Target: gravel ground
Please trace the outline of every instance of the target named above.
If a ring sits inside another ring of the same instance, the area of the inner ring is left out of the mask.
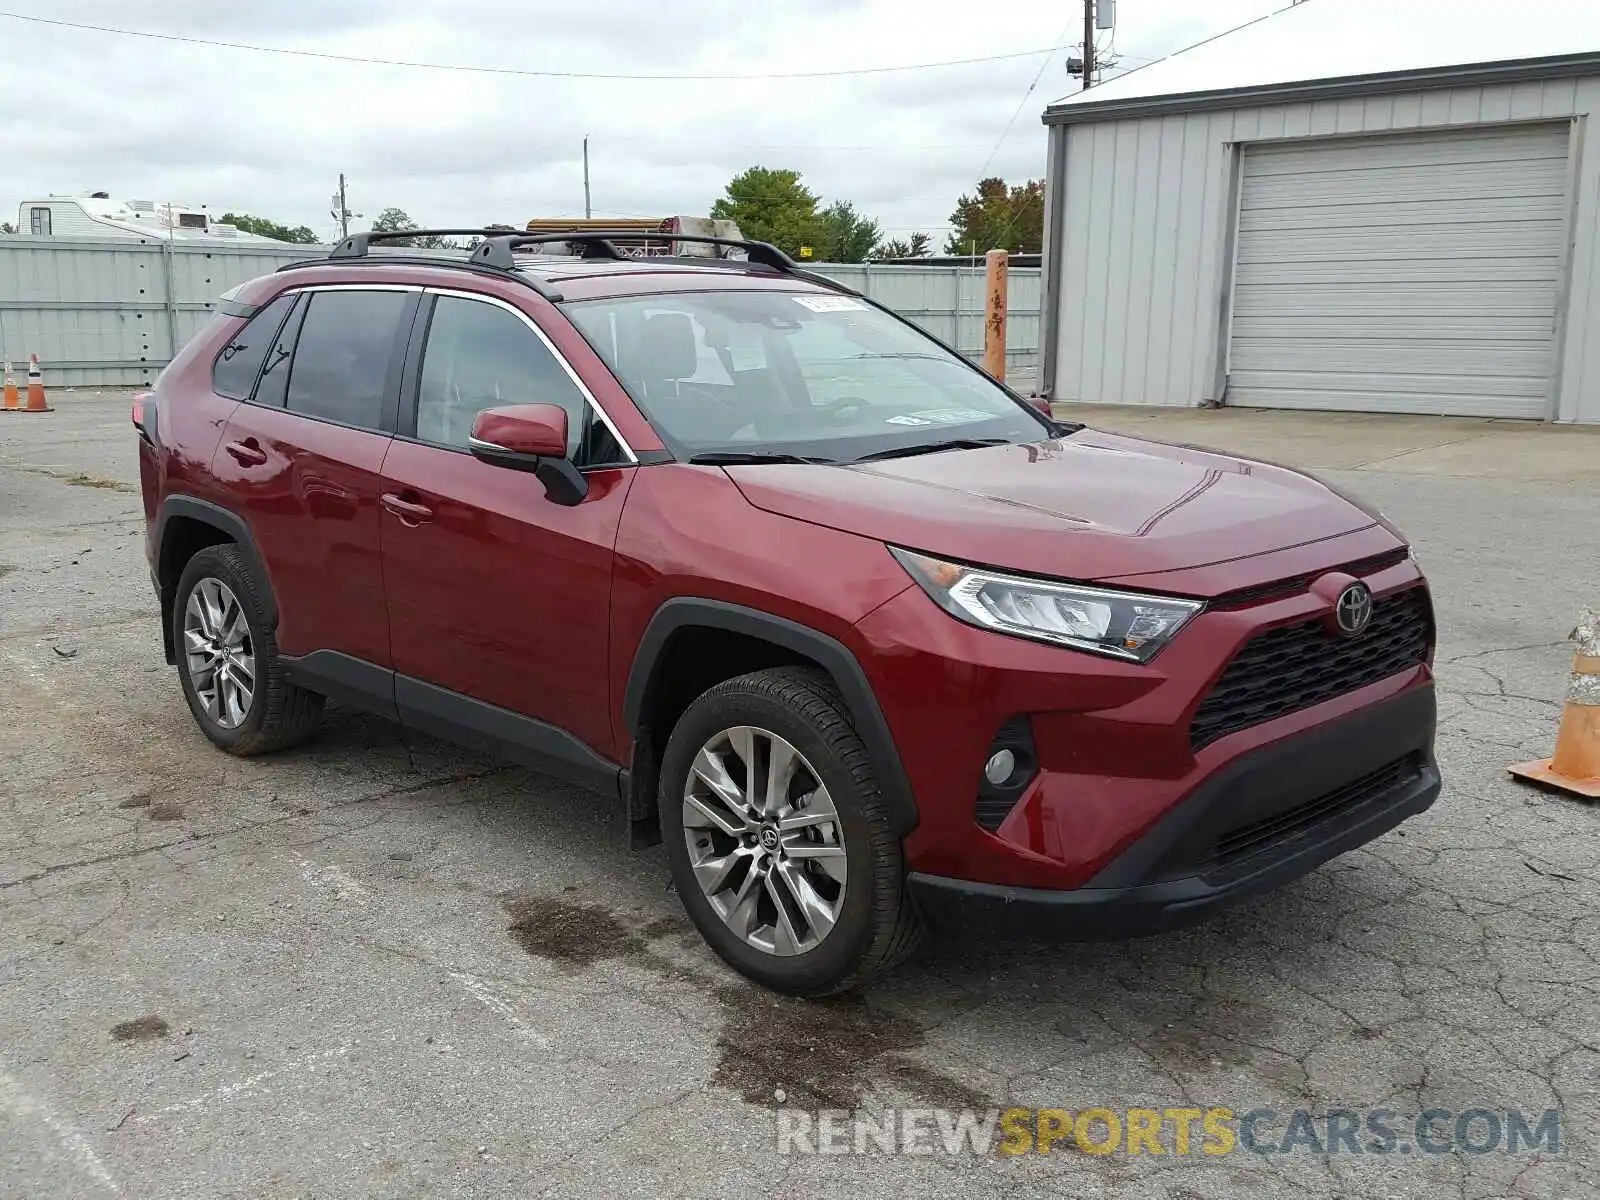
[[[317,741],[280,757],[237,761],[214,750],[193,726],[162,648],[144,562],[134,446],[122,395],[55,392],[51,416],[0,416],[0,1195],[24,1197],[686,1196],[1261,1197],[1598,1196],[1594,1122],[1600,1065],[1597,809],[1509,782],[1505,764],[1549,754],[1571,656],[1563,640],[1594,591],[1600,554],[1600,479],[1546,482],[1363,470],[1330,477],[1375,500],[1415,538],[1440,608],[1442,798],[1432,811],[1289,887],[1188,932],[1088,948],[944,944],[859,996],[820,1005],[778,1000],[723,970],[682,918],[660,852],[630,853],[608,805],[553,781],[333,708]],[[1294,1110],[1393,1108],[1408,1148],[1409,1115],[1428,1109],[1561,1110],[1560,1153],[1169,1153],[1088,1155],[1063,1142],[1051,1154],[779,1154],[780,1115],[858,1106],[1273,1109],[1266,1140],[1279,1142]]]

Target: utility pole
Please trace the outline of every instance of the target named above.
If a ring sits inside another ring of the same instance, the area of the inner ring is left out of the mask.
[[[583,176],[585,204],[585,220],[590,219],[592,215],[591,206],[588,149],[589,139],[586,134],[583,140]]]
[[[1095,0],[1084,0],[1083,88],[1085,91],[1092,86],[1095,69],[1095,38],[1096,34],[1095,13]]]

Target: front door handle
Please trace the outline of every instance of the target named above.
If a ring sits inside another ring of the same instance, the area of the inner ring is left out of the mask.
[[[433,510],[424,504],[404,499],[399,495],[392,493],[384,493],[381,498],[382,505],[400,519],[402,523],[411,528],[433,520]]]
[[[223,449],[242,466],[257,466],[265,464],[269,458],[267,454],[260,446],[254,437],[240,441],[227,443]]]

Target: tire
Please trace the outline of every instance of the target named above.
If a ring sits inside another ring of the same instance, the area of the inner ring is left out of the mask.
[[[738,972],[778,992],[814,998],[852,989],[909,956],[921,942],[923,927],[905,887],[902,845],[892,832],[867,750],[853,727],[843,700],[824,673],[806,668],[777,668],[745,675],[716,685],[690,704],[671,733],[663,759],[659,796],[660,821],[674,883],[691,919],[714,951]],[[775,817],[738,815],[737,787],[748,797],[750,778],[743,756],[754,758],[757,799],[765,797],[766,764],[788,761],[789,750],[799,753],[792,780],[768,808],[788,813],[781,829]],[[721,791],[694,769],[703,750],[711,754],[711,776],[722,766]],[[832,924],[809,921],[806,913],[828,912]],[[765,872],[750,880],[760,861]],[[731,812],[743,825],[727,821]]]
[[[174,643],[181,686],[195,720],[207,738],[222,749],[241,757],[282,750],[305,740],[314,732],[323,704],[323,697],[290,683],[262,600],[265,585],[257,579],[247,556],[231,542],[203,548],[188,561],[179,580],[172,616]],[[212,671],[195,667],[187,636],[196,620],[202,623],[196,630],[203,636],[211,610],[220,609],[225,615],[212,623],[226,628],[234,645],[234,661]],[[236,703],[243,694],[235,687],[228,702],[229,682],[217,678],[244,679],[244,663],[250,663],[249,704]],[[190,610],[198,588],[202,596],[196,603],[203,613]]]

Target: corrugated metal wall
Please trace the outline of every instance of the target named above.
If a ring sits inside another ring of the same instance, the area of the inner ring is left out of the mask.
[[[901,314],[974,360],[981,359],[984,339],[983,318],[985,271],[983,267],[926,267],[868,264],[825,264],[813,268]],[[1027,393],[1037,384],[1041,318],[1041,268],[1011,268],[1008,274],[1007,382],[1016,389]]]
[[[1541,120],[1576,120],[1573,245],[1565,277],[1557,384],[1557,420],[1600,422],[1600,124],[1589,116],[1600,108],[1600,78],[1461,88],[1068,125],[1051,129],[1053,155],[1061,159],[1061,222],[1049,232],[1053,251],[1060,250],[1060,276],[1049,284],[1060,310],[1053,317],[1053,397],[1069,401],[1192,406],[1217,399],[1223,382],[1226,300],[1231,274],[1239,143]]]
[[[19,363],[38,353],[51,386],[146,386],[180,347],[204,325],[219,296],[233,286],[302,259],[326,254],[327,247],[267,248],[211,242],[201,244],[0,236],[0,353]],[[983,268],[821,264],[810,268],[843,282],[904,315],[976,360],[982,353]],[[1023,391],[1032,388],[1037,377],[1040,317],[1039,268],[1014,268],[1010,273],[1010,320],[1008,328],[1008,382]]]
[[[306,256],[304,251],[233,247],[220,243],[191,244],[133,240],[0,237],[0,354],[18,363],[37,353],[51,386],[136,386],[150,383],[174,353],[208,321],[215,302],[229,288]]]

